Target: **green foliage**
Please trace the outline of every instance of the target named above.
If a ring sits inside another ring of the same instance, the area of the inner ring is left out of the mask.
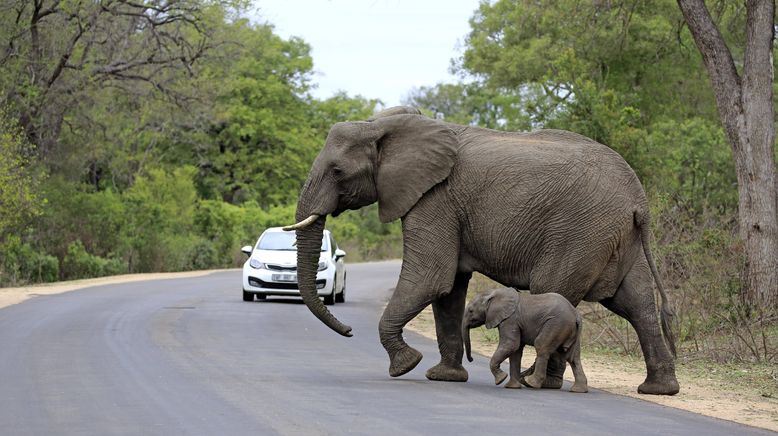
[[[675,2],[668,0],[648,3],[637,0],[587,3],[569,0],[547,3],[501,0],[496,2],[483,2],[471,22],[471,31],[466,42],[466,50],[457,63],[458,68],[483,79],[489,87],[516,89],[531,83],[540,85],[544,90],[543,98],[551,100],[557,105],[563,105],[580,92],[574,83],[581,79],[591,81],[598,90],[610,89],[628,97],[632,105],[651,115],[660,114],[672,117],[695,115],[716,116],[715,107],[704,70],[689,33],[684,29],[681,14]],[[730,23],[738,15],[724,10],[718,19]]]
[[[661,121],[654,124],[650,133],[646,138],[644,156],[646,156],[644,170],[647,189],[670,194],[678,206],[691,211],[696,216],[703,216],[712,212],[721,217],[728,217],[736,213],[737,203],[736,176],[730,148],[722,129],[718,123],[700,118],[690,118],[679,122],[672,120]]]
[[[59,279],[59,263],[56,257],[48,255],[23,242],[18,235],[9,235],[0,245],[0,251],[2,255],[0,259],[0,285],[12,285],[33,282],[52,282]]]
[[[31,165],[29,157],[33,152],[34,148],[24,137],[22,131],[4,109],[0,106],[0,244],[12,230],[18,232],[28,224],[30,218],[39,212],[41,201],[37,195],[36,191],[38,180]]]
[[[194,224],[193,217],[196,205],[197,194],[194,186],[193,179],[196,169],[184,166],[170,171],[159,169],[150,170],[148,174],[137,178],[135,183],[123,196],[127,209],[126,238],[129,242],[127,255],[130,271],[137,272],[184,270],[191,269],[189,262],[197,242],[191,235]]]
[[[63,259],[62,274],[65,279],[75,279],[106,276],[120,274],[126,272],[126,265],[121,261],[117,259],[107,259],[92,255],[87,252],[80,240],[76,240],[69,245],[67,249],[67,253]]]
[[[198,154],[187,157],[198,168],[197,187],[204,198],[219,199],[237,204],[250,199],[265,207],[296,201],[296,194],[315,155],[316,140],[307,120],[308,105],[304,97],[312,65],[308,45],[296,38],[285,41],[272,33],[272,27],[265,25],[252,25],[246,20],[239,20],[223,29],[231,38],[242,43],[225,47],[228,52],[221,55],[237,60],[229,63],[214,62],[207,65],[201,80],[208,83],[220,83],[215,93],[215,105],[212,119],[206,129],[207,138],[193,150]]]
[[[512,92],[508,89],[494,89],[486,87],[477,82],[469,83],[448,84],[440,83],[433,87],[424,87],[414,90],[404,103],[428,110],[433,117],[441,117],[450,122],[468,125],[476,125],[489,128],[509,131],[526,130],[530,129],[531,125],[529,113],[525,109],[526,92]]]

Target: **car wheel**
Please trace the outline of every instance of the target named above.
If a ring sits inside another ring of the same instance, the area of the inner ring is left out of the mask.
[[[324,298],[324,304],[327,305],[334,305],[336,301],[335,287],[333,284],[333,288],[332,291],[330,295],[325,295]]]
[[[254,294],[245,290],[243,290],[243,301],[248,302],[250,302],[254,300]]]
[[[267,299],[267,295],[258,293],[254,295],[256,295],[257,299],[263,301]]]
[[[344,278],[344,283],[343,288],[340,293],[336,294],[336,295],[335,299],[337,303],[344,303],[345,301],[346,296],[345,279],[345,275]]]

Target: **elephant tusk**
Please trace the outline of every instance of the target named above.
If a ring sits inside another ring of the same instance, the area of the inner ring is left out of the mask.
[[[283,231],[288,231],[304,229],[317,220],[320,216],[316,214],[311,214],[308,218],[293,225],[283,227]]]

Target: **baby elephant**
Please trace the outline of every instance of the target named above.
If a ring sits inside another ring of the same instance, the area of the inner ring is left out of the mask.
[[[588,392],[587,381],[580,362],[580,336],[582,320],[578,312],[567,299],[557,293],[549,293],[534,295],[519,292],[512,288],[500,288],[478,295],[467,305],[462,324],[462,333],[468,360],[472,361],[469,329],[486,324],[486,328],[499,327],[499,345],[491,360],[490,367],[498,386],[506,379],[507,375],[499,366],[508,356],[510,360],[510,379],[505,387],[512,388],[520,388],[520,366],[524,345],[534,345],[537,355],[533,373],[524,379],[523,383],[534,388],[539,388],[543,385],[546,375],[547,363],[552,353],[559,353],[571,366],[575,380],[570,392]]]

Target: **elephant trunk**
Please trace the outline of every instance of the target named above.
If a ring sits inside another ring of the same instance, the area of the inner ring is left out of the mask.
[[[472,362],[473,360],[471,353],[470,327],[466,321],[462,323],[462,339],[463,339],[466,356],[469,362]]]
[[[351,327],[340,322],[326,307],[319,298],[316,286],[316,275],[320,256],[323,233],[327,214],[335,210],[336,198],[327,192],[335,192],[322,181],[323,177],[310,176],[302,190],[298,204],[296,216],[298,223],[294,226],[289,226],[296,228],[297,250],[298,287],[305,304],[314,315],[326,325],[341,335],[348,337],[352,336]]]
[[[297,250],[298,286],[304,302],[311,312],[326,325],[343,336],[352,337],[351,327],[340,322],[326,307],[319,298],[315,283],[326,216],[321,216],[305,228],[297,231]]]

